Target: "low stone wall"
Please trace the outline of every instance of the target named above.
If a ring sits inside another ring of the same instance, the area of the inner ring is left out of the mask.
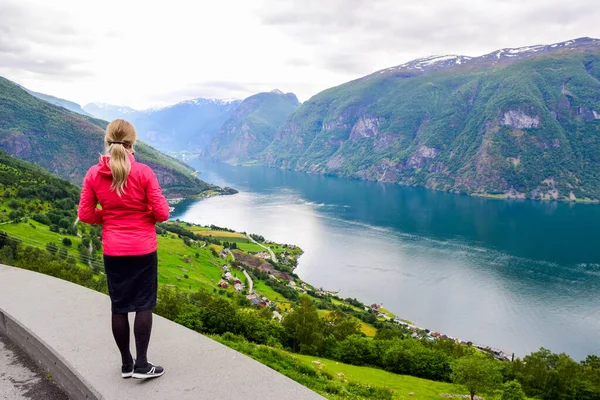
[[[155,316],[149,355],[150,360],[165,367],[167,373],[162,377],[147,381],[120,378],[120,358],[110,330],[110,301],[107,296],[68,282],[26,270],[0,265],[0,330],[38,362],[73,399],[142,399],[146,400],[227,399],[271,400],[322,399],[322,397],[286,377],[255,361],[206,337],[161,317]],[[132,337],[132,353],[134,354],[134,342]]]

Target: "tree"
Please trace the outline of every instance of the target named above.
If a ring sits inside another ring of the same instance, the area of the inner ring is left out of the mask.
[[[266,320],[269,320],[273,319],[273,313],[269,307],[264,307],[259,310],[258,315],[262,318]]]
[[[380,329],[378,330],[376,336],[373,338],[376,340],[391,340],[396,338],[400,338],[401,339],[405,337],[405,333],[402,329],[389,327],[384,327],[386,328]]]
[[[292,347],[294,351],[300,351],[304,353],[315,353],[322,335],[322,322],[318,315],[317,308],[309,296],[301,296],[299,303],[290,313],[286,315],[282,322],[285,329],[292,340]]]
[[[0,262],[1,262],[8,265],[13,265],[14,261],[13,249],[8,245],[4,245],[0,250]]]
[[[515,380],[507,382],[503,385],[503,391],[502,395],[501,400],[526,400],[526,396],[519,382]]]
[[[588,355],[586,359],[580,363],[582,364],[580,365],[589,367],[593,370],[595,370],[600,371],[600,356],[592,355]]]
[[[479,355],[473,355],[456,360],[452,365],[452,371],[451,378],[454,383],[464,385],[468,390],[472,400],[476,394],[480,394],[484,392],[491,391],[501,383],[502,377],[495,360]]]
[[[523,360],[517,359],[511,366],[513,375],[522,385],[524,391],[530,397],[535,397],[547,400],[557,400],[574,398],[581,399],[587,398],[582,393],[589,391],[585,383],[581,379],[581,366],[566,354],[555,354],[544,348],[525,356]]]
[[[49,218],[45,215],[40,213],[37,213],[33,215],[32,219],[33,219],[38,222],[47,225],[51,225],[51,222]]]
[[[338,341],[342,341],[348,337],[352,335],[360,335],[361,331],[359,322],[354,318],[338,310],[335,310],[327,315],[326,319],[325,317],[328,332],[334,335],[334,336]]]
[[[58,224],[60,228],[67,229],[71,228],[72,225],[72,221],[68,218],[61,218]]]
[[[72,243],[71,239],[70,239],[66,237],[62,240],[62,243],[63,245],[68,247],[72,245]]]
[[[352,335],[339,343],[338,349],[340,360],[343,362],[355,365],[374,365],[375,356],[373,352],[372,340],[356,335]]]

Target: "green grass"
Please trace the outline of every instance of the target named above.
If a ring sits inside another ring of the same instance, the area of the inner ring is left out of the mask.
[[[237,243],[237,248],[245,252],[265,252],[268,251],[258,245],[253,243]]]
[[[183,290],[188,291],[196,291],[201,288],[213,290],[220,279],[222,272],[221,265],[224,265],[224,260],[215,258],[207,247],[203,248],[186,246],[181,239],[170,235],[165,236],[159,235],[158,239],[159,283],[164,284],[176,285]],[[184,278],[186,274],[190,278]],[[187,263],[184,259],[191,261]]]
[[[377,334],[377,329],[374,327],[362,321],[358,320],[360,324],[360,328],[361,332],[365,334],[366,336],[373,337]]]
[[[459,394],[467,394],[460,386],[454,384],[439,382],[408,376],[395,374],[376,368],[354,366],[331,360],[310,356],[286,353],[308,364],[334,375],[336,379],[340,379],[337,374],[341,372],[346,380],[359,383],[389,388],[395,392],[394,399],[399,400],[409,399],[420,400],[440,400],[440,394],[452,393]],[[312,362],[317,360],[321,362],[322,367],[317,366]],[[408,394],[412,392],[414,396]]]
[[[283,303],[286,304],[290,302],[287,299],[265,283],[265,282],[258,280],[253,280],[254,284],[254,288],[257,293],[268,298],[273,301],[277,301],[278,303]],[[282,305],[280,304],[280,308]]]
[[[378,310],[382,313],[385,314],[389,317],[391,318],[395,318],[395,315],[386,309],[382,307]]]
[[[63,247],[67,249],[68,254],[75,256],[80,264],[79,257],[78,247],[81,242],[80,238],[76,236],[59,234],[51,231],[48,226],[39,223],[29,218],[27,223],[19,223],[17,224],[11,223],[0,225],[0,231],[3,231],[16,238],[22,240],[24,245],[26,245],[45,250],[47,242],[56,244],[59,249]],[[67,236],[72,242],[72,246],[63,246],[62,241]],[[31,225],[35,226],[34,229]]]
[[[360,308],[355,306],[336,299],[332,299],[332,303],[339,306],[344,306],[349,307],[355,310],[356,311],[363,312],[364,310]]]

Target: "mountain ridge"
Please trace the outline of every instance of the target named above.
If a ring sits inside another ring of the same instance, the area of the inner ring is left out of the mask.
[[[212,141],[207,151],[211,158],[232,163],[241,163],[254,160],[271,142],[278,128],[285,122],[286,118],[301,105],[294,93],[284,93],[277,89],[270,92],[262,92],[246,98],[236,109],[230,119],[226,121]]]
[[[501,49],[470,61],[442,56],[417,60],[377,72],[319,93],[300,106],[277,132],[271,144],[257,158],[262,164],[307,172],[397,183],[474,195],[544,199],[583,200],[600,200],[600,139],[600,40],[583,38],[546,46],[531,46],[511,53]],[[513,58],[503,54],[517,54]]]
[[[358,79],[364,79],[372,76],[378,74],[416,71],[429,72],[456,67],[460,67],[465,68],[473,66],[507,64],[528,58],[545,54],[565,48],[574,48],[584,46],[595,46],[600,43],[600,39],[584,37],[551,44],[542,44],[512,48],[502,48],[480,56],[471,56],[447,54],[445,55],[433,55],[415,59],[400,65],[383,69]]]
[[[97,163],[99,154],[103,153],[103,137],[107,122],[75,113],[32,96],[19,86],[0,76],[0,147],[12,156],[31,162],[60,177],[80,185],[89,166]],[[194,170],[179,160],[161,153],[140,141],[136,147],[136,155],[137,159],[153,168],[166,195],[170,197],[194,197],[211,189],[218,190],[216,186],[207,184],[193,176]]]
[[[26,88],[20,85],[19,86],[30,94],[40,99],[50,103],[64,108],[71,111],[87,116],[92,117],[92,115],[84,110],[81,105],[75,102],[46,94],[33,91]]]
[[[187,150],[198,151],[205,149],[224,123],[232,114],[241,101],[236,99],[216,99],[194,98],[163,107],[152,108],[143,110],[136,110],[127,106],[117,106],[101,103],[91,103],[83,107],[94,115],[107,120],[112,120],[118,118],[125,118],[134,124],[140,138],[162,151],[174,152]]]

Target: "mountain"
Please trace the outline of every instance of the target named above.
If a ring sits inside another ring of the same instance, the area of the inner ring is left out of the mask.
[[[412,185],[475,195],[545,199],[600,200],[600,39],[583,38],[555,44],[500,50],[480,57],[450,56],[428,57],[383,70],[320,93],[301,105],[277,132],[273,141],[258,159],[266,164],[309,172]]]
[[[266,93],[260,93],[247,98],[239,105],[231,117],[222,127],[213,140],[209,149],[209,155],[216,159],[231,163],[235,163],[247,161],[254,159],[271,143],[277,130],[285,121],[300,105],[296,96],[292,93],[285,94],[278,90]]]
[[[63,178],[80,185],[88,168],[97,162],[99,154],[103,151],[103,139],[106,122],[101,120],[83,116],[41,100],[29,94],[19,86],[0,76],[0,148],[11,155],[33,163]],[[207,190],[217,188],[202,181],[193,176],[194,170],[190,167],[174,158],[165,155],[140,141],[136,147],[136,155],[137,159],[153,168],[166,194],[171,197],[186,196],[195,196]]]
[[[206,148],[212,139],[219,131],[224,122],[229,119],[239,104],[241,100],[227,100],[199,98],[185,101],[166,107],[138,111],[128,107],[94,103],[88,104],[84,108],[93,115],[109,121],[116,118],[123,118],[133,122],[141,139],[154,146],[161,151],[180,151],[185,150],[200,151]]]
[[[134,109],[126,106],[120,106],[103,103],[89,103],[82,107],[88,114],[92,116],[109,122],[115,119],[121,118],[123,119],[127,119],[138,111]]]
[[[87,116],[93,116],[87,112],[78,104],[74,102],[49,95],[37,92],[32,91],[22,87],[26,91],[30,94],[40,99],[50,103],[64,108],[71,111]]]

